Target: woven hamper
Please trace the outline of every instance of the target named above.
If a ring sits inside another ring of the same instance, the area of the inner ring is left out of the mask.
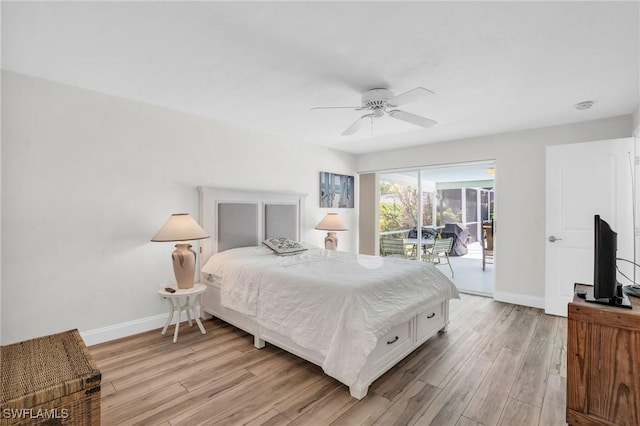
[[[100,389],[101,375],[77,329],[65,332],[37,338],[26,341],[0,347],[0,426],[33,425],[73,425],[84,426],[100,424]]]

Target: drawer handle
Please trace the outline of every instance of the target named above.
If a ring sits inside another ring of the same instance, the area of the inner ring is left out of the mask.
[[[436,314],[435,312],[433,313],[431,313],[428,317],[427,315],[427,319],[429,319],[433,318]]]
[[[395,338],[389,341],[387,341],[387,344],[390,345],[396,342],[399,338],[398,336],[395,336]]]

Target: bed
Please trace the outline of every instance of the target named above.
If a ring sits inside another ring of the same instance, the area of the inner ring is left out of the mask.
[[[449,300],[459,296],[455,287],[441,272],[428,263],[326,250],[308,245],[293,255],[279,256],[261,242],[265,240],[285,238],[298,242],[304,229],[305,194],[282,192],[247,191],[217,188],[199,187],[200,207],[200,224],[212,237],[201,244],[201,282],[208,286],[203,298],[203,310],[253,335],[255,347],[261,348],[268,342],[322,367],[325,373],[348,386],[352,396],[358,399],[365,397],[371,383],[431,337],[447,329]]]

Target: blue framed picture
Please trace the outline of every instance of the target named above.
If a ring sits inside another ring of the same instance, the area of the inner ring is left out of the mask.
[[[354,176],[344,175],[327,172],[320,172],[320,208],[354,208]]]

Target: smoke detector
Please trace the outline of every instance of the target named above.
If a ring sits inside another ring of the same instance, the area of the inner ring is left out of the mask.
[[[588,109],[592,107],[594,103],[594,101],[584,101],[574,105],[574,107],[578,110],[584,110]]]

